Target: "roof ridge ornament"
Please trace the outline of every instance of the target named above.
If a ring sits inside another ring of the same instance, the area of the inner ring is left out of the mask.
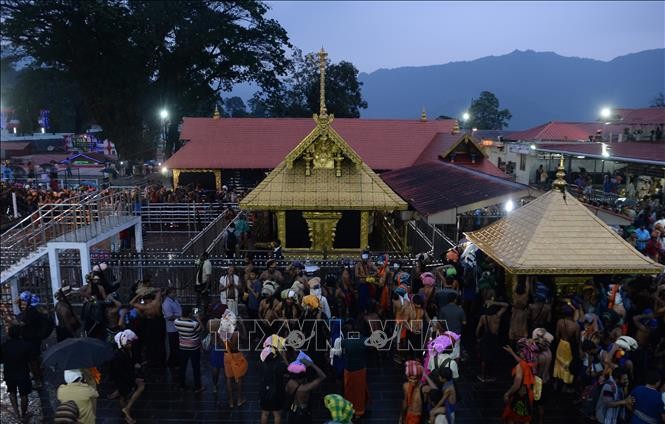
[[[319,59],[320,81],[320,104],[319,119],[323,119],[327,118],[327,111],[325,103],[325,76],[326,60],[328,55],[322,47],[318,54]]]
[[[565,177],[564,158],[562,154],[561,156],[559,166],[556,173],[556,178],[552,184],[552,188],[560,191],[565,193],[565,188],[567,184]]]

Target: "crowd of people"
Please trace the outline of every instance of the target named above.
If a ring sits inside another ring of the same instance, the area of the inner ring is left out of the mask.
[[[16,194],[17,213],[20,217],[24,217],[36,211],[41,206],[45,204],[54,204],[63,202],[70,198],[76,197],[87,192],[96,190],[90,187],[81,187],[77,189],[67,189],[57,190],[40,188],[29,184],[18,183],[0,182],[0,207],[3,213],[6,218],[13,218],[14,214],[12,193]]]
[[[455,423],[457,402],[466,395],[457,389],[464,368],[479,360],[478,382],[495,385],[497,376],[512,374],[512,384],[505,389],[502,419],[508,423],[543,422],[554,399],[570,395],[579,411],[592,422],[654,424],[665,420],[663,372],[665,364],[665,278],[619,276],[593,278],[574,290],[557,292],[552,278],[521,278],[512,286],[506,283],[502,270],[472,244],[463,243],[435,259],[421,254],[413,266],[364,252],[357,261],[345,261],[342,269],[322,275],[320,268],[304,263],[269,260],[261,270],[247,257],[243,266],[215,270],[206,254],[197,259],[193,288],[198,293],[196,305],[181,305],[176,288],[154,285],[148,278],[130,285],[115,280],[107,264],[98,264],[78,292],[65,286],[56,293],[57,340],[82,336],[106,340],[115,350],[114,359],[98,369],[67,370],[56,396],[61,403],[56,416],[77,416],[80,422],[94,422],[94,404],[101,391],[118,400],[126,422],[133,423],[132,409],[146,389],[145,367],[169,367],[180,390],[217,392],[222,376],[229,408],[242,408],[248,400],[242,387],[250,359],[259,361],[261,422],[312,423],[312,395],[326,379],[337,382],[339,390],[323,397],[332,424],[362,420],[371,408],[367,371],[369,361],[377,356],[393,362],[404,370],[403,397],[399,421],[403,423]],[[39,310],[40,301],[27,292],[19,295],[20,314],[7,320],[9,340],[1,352],[7,386],[16,416],[26,416],[23,401],[31,389],[30,373],[38,385],[42,379],[38,359],[47,321]],[[200,362],[209,361],[213,387],[204,387]],[[78,314],[69,298],[77,292],[84,305]],[[264,335],[255,347],[249,341],[258,334]],[[189,367],[194,385],[187,389]],[[127,291],[124,301],[118,293]]]
[[[151,203],[224,203],[237,203],[247,194],[246,190],[230,188],[224,184],[220,190],[212,190],[206,189],[200,184],[190,184],[172,189],[156,183],[149,183],[143,189],[142,196],[145,201]]]

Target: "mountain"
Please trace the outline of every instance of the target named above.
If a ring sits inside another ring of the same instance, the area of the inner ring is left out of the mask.
[[[555,53],[516,50],[506,55],[486,57],[470,61],[418,67],[404,67],[359,74],[359,80],[363,82],[363,96],[370,106],[361,113],[363,118],[418,118],[424,105],[430,119],[440,115],[458,117],[483,90],[491,91],[499,98],[501,108],[508,108],[513,114],[509,129],[524,129],[552,120],[595,121],[602,106],[629,108],[647,107],[658,92],[665,92],[665,49],[654,49],[626,55],[607,61],[562,56]]]

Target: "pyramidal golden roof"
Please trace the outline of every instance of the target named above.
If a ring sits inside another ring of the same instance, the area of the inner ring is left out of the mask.
[[[657,274],[665,268],[636,250],[574,197],[564,191],[552,190],[543,195],[489,226],[473,232],[465,233],[466,237],[484,252],[508,271],[515,274],[561,274],[578,275],[601,274]]]
[[[323,48],[319,54],[320,64],[320,112],[312,117],[317,125],[255,189],[250,192],[240,203],[241,209],[267,210],[405,210],[408,204],[389,188],[374,171],[365,164],[360,157],[332,127],[334,116],[328,114],[325,105],[325,62],[326,54]]]

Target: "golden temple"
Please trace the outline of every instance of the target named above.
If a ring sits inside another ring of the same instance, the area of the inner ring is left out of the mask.
[[[285,250],[319,252],[325,254],[340,250],[361,250],[368,245],[371,214],[375,211],[407,210],[407,203],[388,187],[349,145],[332,126],[335,116],[327,113],[325,102],[325,60],[327,55],[323,49],[319,52],[320,66],[320,113],[314,115],[315,127],[268,175],[265,179],[240,202],[241,209],[271,211],[276,215],[278,236]]]

